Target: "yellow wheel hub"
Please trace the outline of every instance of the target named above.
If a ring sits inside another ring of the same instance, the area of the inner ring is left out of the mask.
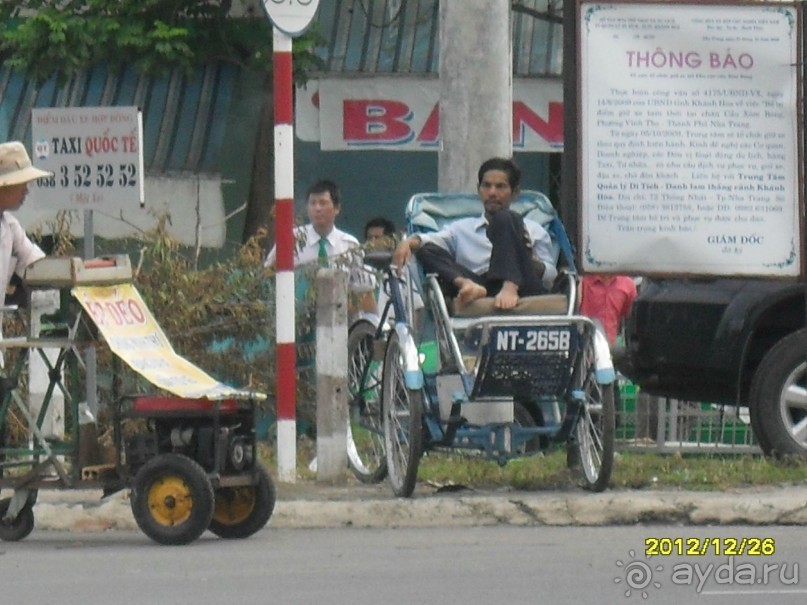
[[[234,525],[245,521],[251,514],[254,509],[256,499],[255,495],[256,491],[254,487],[248,485],[247,487],[231,488],[224,488],[216,491],[215,506],[213,519],[222,524],[229,525]]]
[[[148,491],[148,507],[152,517],[159,524],[169,527],[183,523],[189,519],[193,506],[193,497],[190,489],[186,483],[181,477],[171,475],[158,478],[150,487]]]

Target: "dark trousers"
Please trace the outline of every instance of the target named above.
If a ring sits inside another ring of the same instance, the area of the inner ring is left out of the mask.
[[[490,219],[486,234],[493,247],[488,271],[480,275],[473,272],[455,261],[449,252],[435,244],[426,243],[417,250],[416,256],[426,274],[435,273],[446,298],[455,298],[459,290],[453,281],[459,277],[468,278],[486,288],[488,296],[495,296],[501,289],[504,281],[511,281],[519,286],[519,297],[547,293],[540,276],[533,263],[533,252],[526,234],[523,218],[518,214],[508,210],[500,210]]]

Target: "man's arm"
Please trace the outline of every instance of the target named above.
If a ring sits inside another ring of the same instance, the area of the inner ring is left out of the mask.
[[[416,234],[403,239],[396,248],[393,254],[393,263],[399,270],[406,264],[407,264],[413,252],[417,251],[422,245],[422,238]]]

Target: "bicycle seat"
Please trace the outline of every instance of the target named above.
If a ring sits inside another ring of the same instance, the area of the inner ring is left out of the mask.
[[[380,271],[385,271],[391,266],[393,255],[393,251],[389,250],[372,250],[370,251],[366,251],[363,257],[363,263]]]

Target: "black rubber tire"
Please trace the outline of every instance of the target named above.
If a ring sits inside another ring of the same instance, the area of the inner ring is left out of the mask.
[[[749,399],[751,420],[758,442],[766,455],[807,457],[807,431],[799,426],[800,422],[807,424],[807,408],[799,402],[807,391],[807,329],[801,329],[785,337],[770,349],[757,368],[752,381]]]
[[[530,428],[542,425],[540,424],[529,410],[526,403],[515,399],[514,404],[514,422],[523,427]],[[544,448],[545,438],[540,435],[536,435],[530,439],[521,447],[520,452],[523,456],[540,451]]]
[[[394,493],[397,497],[410,497],[414,491],[422,449],[422,417],[423,395],[422,390],[413,390],[406,387],[403,374],[404,370],[401,347],[397,333],[393,331],[389,336],[385,352],[382,383],[382,407],[388,477]]]
[[[135,520],[143,533],[156,542],[166,545],[178,545],[187,544],[197,539],[209,526],[214,512],[214,495],[213,488],[205,470],[195,461],[183,455],[169,453],[156,456],[141,467],[134,479],[131,496],[131,506]]]
[[[749,404],[749,419],[752,430],[757,443],[764,454],[770,456],[773,452],[773,448],[764,432],[764,428],[761,421],[759,411],[759,406],[754,404]],[[749,400],[751,396],[749,391]]]
[[[31,504],[27,503],[22,509],[15,520],[8,522],[2,520],[11,503],[11,498],[4,498],[0,500],[0,540],[10,542],[14,542],[22,540],[30,534],[34,528],[35,523],[33,509]]]
[[[351,326],[348,338],[348,406],[349,421],[348,440],[348,461],[352,472],[362,483],[378,483],[386,477],[387,469],[384,448],[383,424],[381,416],[380,381],[377,371],[364,377],[365,369],[372,361],[375,339],[376,328],[370,321],[360,320]]]
[[[238,487],[226,487],[215,490],[215,502],[213,516],[210,522],[209,528],[212,533],[224,539],[240,539],[247,538],[263,528],[272,516],[276,501],[276,489],[274,483],[266,469],[259,462],[254,469],[257,476],[257,485]]]

